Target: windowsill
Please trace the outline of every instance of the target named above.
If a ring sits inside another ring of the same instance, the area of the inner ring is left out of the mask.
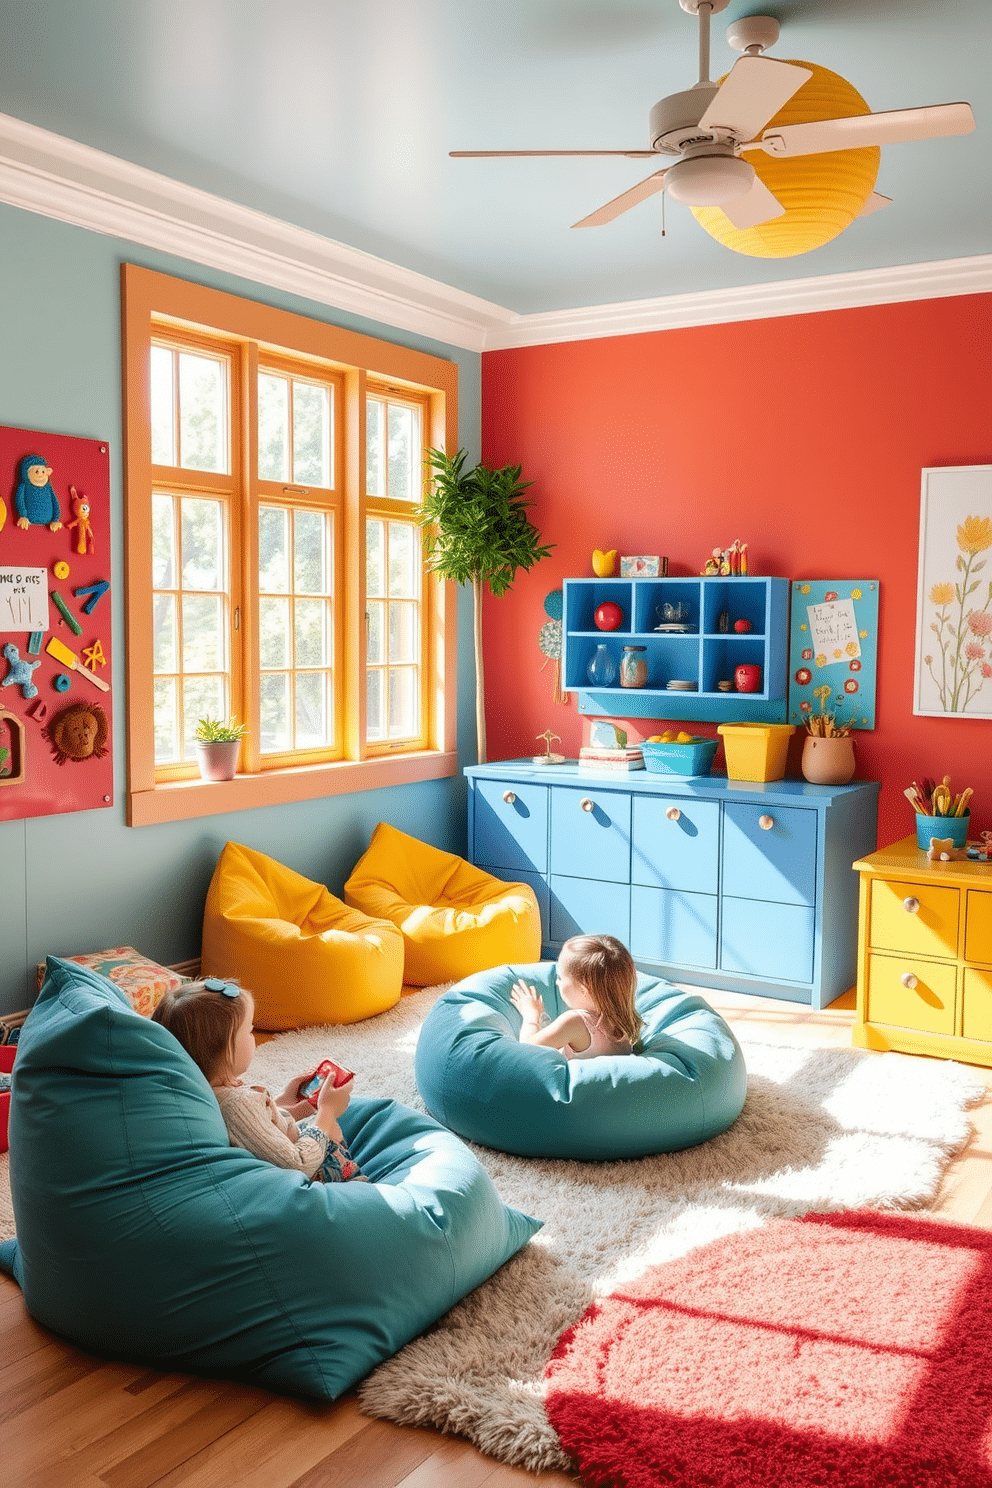
[[[359,762],[348,761],[254,774],[240,774],[231,781],[211,782],[192,780],[157,785],[150,791],[128,791],[127,825],[137,827],[190,819],[209,815],[290,803],[454,776],[459,772],[456,752],[425,751],[397,756],[382,756]]]

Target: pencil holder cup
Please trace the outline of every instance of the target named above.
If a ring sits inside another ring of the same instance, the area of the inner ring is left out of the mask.
[[[923,851],[928,851],[932,839],[951,840],[954,849],[965,848],[970,820],[970,811],[966,811],[963,816],[935,816],[916,814],[917,845]]]

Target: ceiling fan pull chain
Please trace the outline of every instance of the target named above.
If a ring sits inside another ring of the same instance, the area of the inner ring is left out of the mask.
[[[666,232],[665,209],[665,198],[668,193],[662,192],[661,207],[661,236],[665,238]]]

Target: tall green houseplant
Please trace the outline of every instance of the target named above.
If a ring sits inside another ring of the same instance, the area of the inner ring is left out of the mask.
[[[415,516],[422,530],[426,569],[446,580],[472,585],[474,608],[474,640],[476,675],[476,718],[479,762],[486,760],[482,626],[482,592],[486,582],[496,598],[508,592],[519,569],[526,571],[551,553],[553,545],[541,545],[539,534],[525,512],[531,504],[522,494],[533,482],[521,481],[521,465],[492,469],[480,464],[466,471],[467,450],[459,449],[452,458],[439,449],[428,449],[425,456],[432,473],[429,492]]]

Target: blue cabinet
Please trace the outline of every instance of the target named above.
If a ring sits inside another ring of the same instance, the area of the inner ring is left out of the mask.
[[[640,772],[609,777],[571,764],[543,767],[522,760],[468,767],[470,860],[501,878],[532,883],[541,905],[545,956],[554,956],[565,939],[579,932],[611,933],[626,942],[639,965],[676,981],[780,997],[822,1008],[854,984],[857,976],[858,880],[851,864],[875,848],[878,783],[862,782],[840,787],[814,786],[804,781],[740,782],[717,777],[683,779]]]

